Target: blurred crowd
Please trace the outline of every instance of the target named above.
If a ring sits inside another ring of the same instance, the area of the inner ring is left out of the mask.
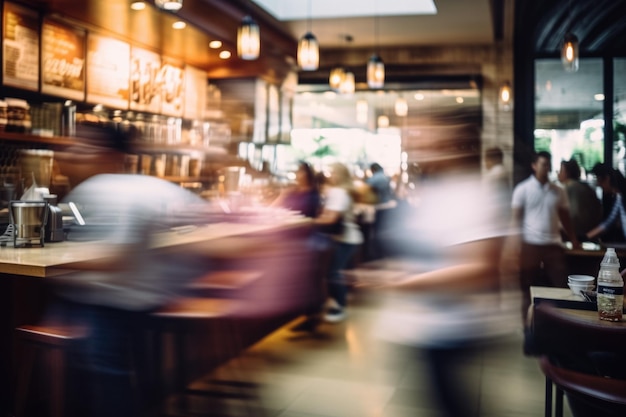
[[[526,313],[530,303],[530,285],[566,287],[565,240],[577,249],[585,239],[623,239],[626,234],[626,211],[623,200],[626,182],[620,172],[600,164],[592,170],[602,191],[602,200],[580,177],[580,169],[575,160],[561,162],[557,183],[550,180],[552,157],[547,152],[535,152],[530,165],[531,175],[513,188],[510,171],[505,168],[503,151],[498,148],[481,149],[452,142],[426,143],[424,151],[432,159],[411,183],[389,174],[376,162],[369,164],[365,177],[356,178],[347,165],[337,162],[318,173],[307,161],[300,161],[291,182],[269,206],[295,211],[310,219],[310,229],[297,238],[297,245],[279,246],[282,253],[259,262],[253,253],[267,251],[275,242],[250,240],[233,247],[200,247],[173,254],[153,251],[155,237],[159,232],[208,223],[207,202],[197,195],[159,178],[122,174],[124,157],[132,144],[115,132],[98,129],[80,134],[91,139],[84,146],[57,157],[87,166],[95,173],[68,192],[63,201],[78,205],[86,222],[70,232],[70,240],[100,241],[107,256],[79,266],[74,273],[59,279],[58,303],[51,314],[64,310],[88,323],[92,335],[86,354],[89,371],[94,374],[94,415],[136,415],[139,406],[130,345],[143,328],[146,318],[186,296],[189,284],[216,268],[215,253],[231,251],[236,263],[251,259],[263,268],[264,273],[284,282],[244,296],[249,317],[264,307],[274,315],[296,312],[304,318],[292,330],[296,332],[316,332],[322,322],[338,323],[349,319],[350,292],[356,288],[370,291],[385,299],[374,332],[381,340],[412,347],[429,358],[430,374],[442,415],[463,416],[465,388],[459,386],[455,364],[465,356],[498,338],[527,326]]]

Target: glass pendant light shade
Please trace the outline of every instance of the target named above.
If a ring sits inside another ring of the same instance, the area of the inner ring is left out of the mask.
[[[562,63],[566,71],[571,72],[576,72],[579,67],[579,44],[578,39],[574,34],[569,33],[565,35],[561,51],[561,57]]]
[[[395,104],[395,111],[396,115],[402,117],[407,116],[408,112],[408,105],[407,100],[402,97],[400,97],[396,99]]]
[[[385,76],[385,69],[384,64],[381,58],[377,54],[373,54],[368,62],[367,69],[367,83],[370,88],[374,89],[378,89],[383,88],[384,84]]]
[[[166,10],[173,11],[177,11],[181,9],[183,5],[183,0],[155,0],[155,5],[160,8]]]
[[[340,67],[336,67],[331,70],[329,77],[329,85],[331,89],[335,90],[339,90],[340,87],[345,75],[345,73],[344,69]]]
[[[318,69],[319,63],[319,45],[317,40],[311,32],[307,32],[299,41],[297,56],[298,64],[301,69],[305,71],[314,71]]]
[[[344,77],[339,89],[340,93],[345,94],[353,94],[355,91],[355,78],[353,73],[348,71],[344,73]]]
[[[380,128],[385,128],[389,127],[390,121],[389,122],[389,117],[386,115],[379,115],[377,119],[377,126]]]
[[[238,29],[237,36],[237,52],[239,57],[244,60],[256,60],[260,54],[260,32],[258,24],[249,16],[245,16]]]

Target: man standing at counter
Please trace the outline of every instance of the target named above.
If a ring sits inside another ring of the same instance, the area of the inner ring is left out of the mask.
[[[564,250],[560,233],[561,225],[575,248],[580,247],[570,219],[569,206],[565,190],[549,180],[549,174],[551,170],[551,154],[544,151],[534,154],[531,165],[533,174],[514,188],[512,200],[512,212],[514,228],[514,253],[519,257],[520,277],[520,284],[522,292],[522,316],[526,318],[526,313],[530,305],[530,287],[540,285],[558,287],[566,287],[567,279]]]

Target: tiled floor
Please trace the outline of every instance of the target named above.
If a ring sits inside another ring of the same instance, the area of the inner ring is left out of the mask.
[[[254,382],[258,384],[251,398],[244,400],[219,400],[220,404],[199,404],[200,408],[222,409],[225,416],[299,417],[434,417],[439,415],[430,388],[425,359],[413,350],[384,343],[374,337],[372,330],[378,310],[377,303],[362,294],[354,294],[351,302],[348,321],[340,324],[322,324],[316,333],[295,333],[290,330],[294,323],[283,327],[248,350],[246,354],[218,370],[213,377],[221,379]],[[535,359],[526,357],[522,354],[522,335],[519,329],[480,350],[463,368],[462,377],[468,388],[468,398],[465,416],[496,417],[519,417],[542,416],[544,403],[544,378]],[[565,416],[572,417],[566,403]],[[200,387],[206,382],[199,382],[196,386]]]

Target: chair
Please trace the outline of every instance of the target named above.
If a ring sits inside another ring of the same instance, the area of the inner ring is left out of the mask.
[[[626,367],[626,326],[619,324],[599,321],[595,312],[578,312],[558,308],[546,301],[534,306],[533,317],[533,335],[541,368],[546,377],[546,392],[545,417],[552,417],[552,387],[556,385],[555,406],[555,417],[563,417],[563,392],[567,393],[570,406],[574,414],[611,416],[626,415],[626,377],[618,366]],[[602,367],[601,361],[596,360],[601,354],[611,358],[607,367]]]

